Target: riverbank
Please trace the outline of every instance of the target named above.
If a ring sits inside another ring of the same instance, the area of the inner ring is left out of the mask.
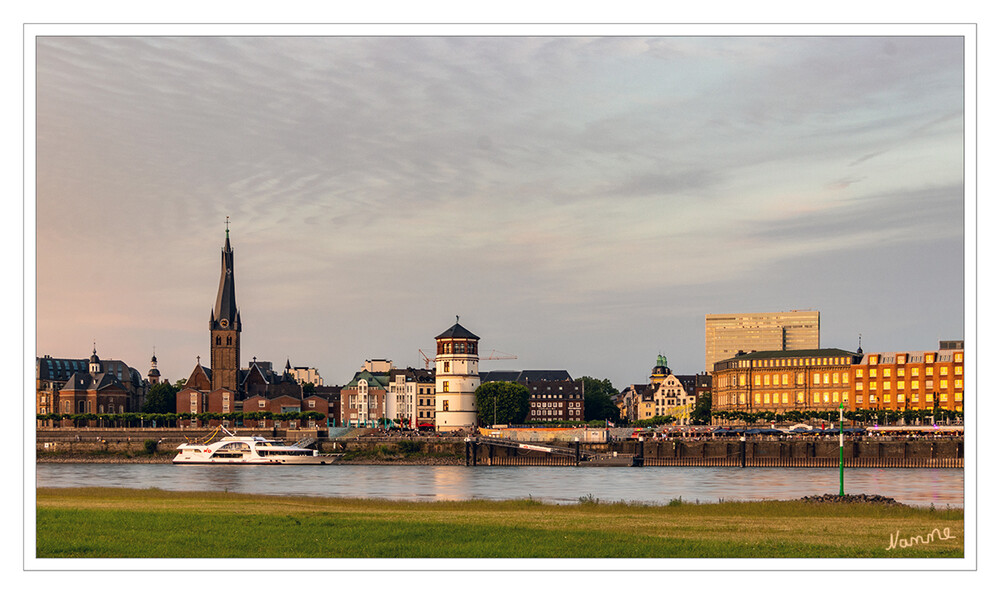
[[[604,502],[582,495],[579,505],[549,505],[534,500],[418,502],[100,488],[37,489],[37,557],[42,558],[96,557],[101,558],[533,558],[742,558],[778,558],[963,557],[963,510],[938,510],[877,503],[806,501],[736,502],[693,504],[678,499],[661,506]]]

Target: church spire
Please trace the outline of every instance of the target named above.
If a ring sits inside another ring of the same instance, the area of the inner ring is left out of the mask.
[[[218,293],[212,317],[212,329],[239,329],[240,322],[238,309],[236,305],[234,271],[234,257],[229,236],[229,217],[226,218],[226,238],[222,253],[221,272]]]

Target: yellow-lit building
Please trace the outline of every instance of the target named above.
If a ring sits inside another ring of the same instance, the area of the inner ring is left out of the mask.
[[[929,410],[937,407],[957,411],[963,411],[965,370],[963,349],[946,349],[948,350],[871,353],[864,355],[861,361],[852,366],[853,394],[849,409],[886,410]]]
[[[840,349],[809,349],[805,350],[781,350],[744,353],[715,363],[712,376],[712,411],[770,412],[781,413],[792,410],[819,411],[836,409],[843,402],[848,402],[853,394],[853,366],[860,361],[861,354]]]

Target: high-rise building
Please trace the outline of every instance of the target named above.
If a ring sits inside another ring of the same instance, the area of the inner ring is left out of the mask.
[[[435,359],[436,395],[435,418],[436,431],[449,431],[474,427],[476,423],[477,412],[474,393],[480,384],[478,368],[478,337],[460,325],[456,315],[456,323],[435,338],[437,345],[437,355]]]
[[[786,312],[760,313],[706,314],[705,331],[705,370],[711,373],[716,362],[734,357],[740,352],[819,349],[820,340],[820,312],[812,310],[793,310]]]

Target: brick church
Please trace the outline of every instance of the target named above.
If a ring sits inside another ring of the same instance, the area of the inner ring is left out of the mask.
[[[199,358],[184,387],[177,393],[176,412],[196,414],[203,413],[270,412],[275,413],[316,411],[328,416],[331,405],[325,397],[313,395],[304,397],[302,388],[293,376],[290,362],[286,362],[285,370],[278,374],[269,362],[257,361],[255,357],[247,368],[241,368],[240,340],[242,329],[242,321],[236,301],[234,255],[230,240],[227,221],[225,242],[221,253],[221,274],[216,300],[209,319],[210,341],[210,367],[204,367]],[[244,419],[244,425],[264,427],[282,426],[282,421],[265,419],[255,420]],[[284,421],[285,427],[296,428],[297,421]],[[182,426],[199,424],[197,420],[181,421]],[[223,420],[222,425],[231,425]],[[210,421],[214,425],[221,421]]]

